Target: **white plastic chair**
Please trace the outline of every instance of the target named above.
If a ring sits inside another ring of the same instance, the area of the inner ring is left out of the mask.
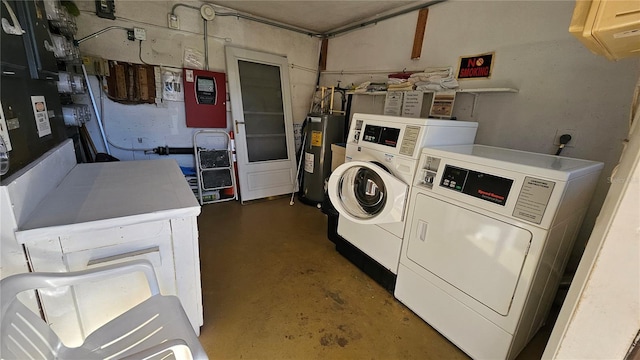
[[[1,308],[0,337],[0,358],[5,359],[164,359],[170,358],[187,359],[208,359],[177,297],[161,295],[155,273],[151,264],[145,260],[137,260],[84,271],[61,273],[29,273],[14,275],[0,280],[0,304]],[[146,275],[151,293],[151,297],[110,321],[89,335],[81,346],[73,348],[66,347],[45,321],[35,314],[17,299],[17,295],[21,292],[34,289],[57,288],[86,282],[90,282],[127,274],[133,272],[142,272]]]

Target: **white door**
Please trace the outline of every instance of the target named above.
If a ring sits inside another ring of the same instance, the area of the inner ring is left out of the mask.
[[[406,256],[409,260],[501,315],[508,315],[511,304],[532,239],[532,234],[528,230],[452,204],[419,193],[415,199],[414,216],[410,224]]]
[[[233,125],[235,133],[237,159],[239,178],[239,190],[242,202],[262,198],[290,193],[297,190],[297,185],[294,189],[296,174],[296,163],[293,133],[293,125],[288,68],[288,61],[286,57],[238,48],[225,47]]]
[[[398,179],[381,167],[370,162],[358,161],[352,161],[343,164],[334,170],[329,179],[328,186],[328,192],[331,202],[339,213],[350,221],[363,224],[378,224],[398,222],[403,221],[404,209],[408,193],[408,185]]]

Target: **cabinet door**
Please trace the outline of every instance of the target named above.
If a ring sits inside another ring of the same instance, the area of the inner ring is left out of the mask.
[[[22,5],[20,17],[25,24],[26,33],[23,37],[25,41],[25,48],[30,71],[32,79],[54,80],[58,80],[58,72],[57,61],[54,55],[53,49],[54,49],[49,31],[49,27],[43,0],[18,2]]]
[[[24,76],[27,63],[24,41],[25,34],[20,31],[20,29],[25,29],[24,21],[21,21],[18,16],[18,5],[22,7],[22,4],[16,4],[14,0],[9,0],[0,4],[0,16],[8,21],[10,27],[9,32],[0,29],[0,49],[2,56],[1,64],[2,66],[2,76]]]
[[[146,277],[141,273],[135,273],[108,280],[74,286],[73,295],[77,308],[80,324],[85,335],[89,334],[113,318],[147,299],[150,295]],[[170,234],[164,234],[157,237],[141,239],[112,246],[102,247],[66,254],[64,256],[69,271],[75,271],[94,268],[139,259],[144,259],[151,262],[156,273],[162,295],[177,295],[175,276],[175,266],[173,258]]]
[[[27,241],[28,256],[34,271],[65,272],[82,270],[137,259],[148,259],[153,265],[163,295],[178,295],[170,220],[166,220],[126,226],[116,226],[112,228],[70,235],[61,234],[58,238],[34,242]],[[98,282],[88,283],[60,289],[39,291],[41,303],[46,320],[67,346],[78,346],[93,331],[108,321],[148,298],[150,293],[145,275],[134,273]]]
[[[638,36],[638,30],[640,27],[640,3],[637,1],[601,1],[598,8],[595,23],[592,31],[594,35],[607,49],[617,59],[619,59],[635,55],[640,48],[640,40]]]

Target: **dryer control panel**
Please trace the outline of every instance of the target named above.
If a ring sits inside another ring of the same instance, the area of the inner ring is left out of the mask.
[[[513,183],[512,179],[505,178],[472,170],[455,167],[450,165],[446,165],[439,185],[447,189],[460,192],[487,201],[503,206],[505,205]]]

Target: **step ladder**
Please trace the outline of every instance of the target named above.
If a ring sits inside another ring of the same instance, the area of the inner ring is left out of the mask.
[[[233,200],[238,200],[238,195],[231,145],[231,140],[229,134],[222,130],[198,130],[193,135],[193,140],[198,186],[198,200],[201,205]]]

